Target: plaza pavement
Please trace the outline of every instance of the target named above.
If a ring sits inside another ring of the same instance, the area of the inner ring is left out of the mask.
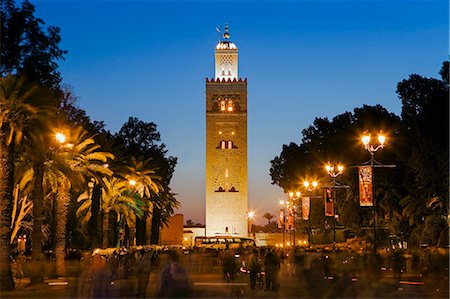
[[[424,279],[417,275],[402,275],[401,280],[405,282],[419,282],[419,284],[397,284],[392,274],[384,273],[375,280],[368,276],[361,275],[351,283],[352,292],[345,292],[339,284],[330,280],[325,280],[321,277],[311,277],[316,281],[311,282],[294,274],[280,273],[279,279],[280,287],[278,291],[266,291],[261,289],[250,290],[248,283],[249,279],[247,274],[240,274],[232,284],[224,283],[220,271],[206,274],[198,273],[190,274],[195,288],[193,298],[349,298],[407,298],[448,298],[448,280],[435,278]],[[29,285],[29,279],[25,278],[21,280],[15,291],[0,293],[0,298],[88,298],[87,294],[90,287],[87,283],[83,285],[77,277],[69,277],[61,279],[46,279],[45,284]],[[135,276],[129,276],[131,278],[115,280],[108,288],[107,298],[135,298],[137,284]],[[147,291],[147,298],[156,298],[156,292],[158,277],[158,273],[152,271]],[[54,282],[67,282],[67,285],[50,285]]]

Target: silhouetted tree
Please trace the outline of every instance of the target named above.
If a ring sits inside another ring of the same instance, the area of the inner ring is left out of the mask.
[[[35,11],[35,6],[28,1],[23,1],[20,7],[16,7],[16,1],[12,0],[3,0],[1,3],[0,25],[1,31],[1,58],[0,73],[3,78],[7,74],[26,74],[29,80],[38,82],[42,85],[57,90],[62,79],[58,69],[58,61],[63,59],[67,51],[60,49],[59,44],[61,40],[59,27],[51,26],[43,28],[45,22],[34,15]]]
[[[270,225],[271,221],[272,218],[273,220],[274,216],[274,215],[267,212],[267,213],[264,214],[263,217],[264,218],[268,220],[268,225]]]

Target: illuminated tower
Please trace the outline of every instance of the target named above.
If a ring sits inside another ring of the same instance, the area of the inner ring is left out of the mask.
[[[229,40],[228,26],[226,26],[223,40],[218,43],[215,49],[215,78],[206,79],[206,235],[211,236],[218,234],[230,234],[244,236],[248,236],[247,215],[248,200],[247,183],[247,80],[238,78],[238,50],[236,45]]]

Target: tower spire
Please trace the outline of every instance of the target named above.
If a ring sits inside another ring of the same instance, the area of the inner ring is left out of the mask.
[[[225,27],[225,31],[223,35],[223,37],[227,40],[228,40],[230,36],[228,27],[228,23],[226,23]]]

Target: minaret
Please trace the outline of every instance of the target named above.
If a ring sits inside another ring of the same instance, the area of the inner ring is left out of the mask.
[[[221,40],[215,47],[215,78],[206,79],[206,234],[210,236],[224,234],[248,236],[247,216],[248,203],[247,180],[247,80],[238,78],[238,47],[229,40],[228,24]]]

